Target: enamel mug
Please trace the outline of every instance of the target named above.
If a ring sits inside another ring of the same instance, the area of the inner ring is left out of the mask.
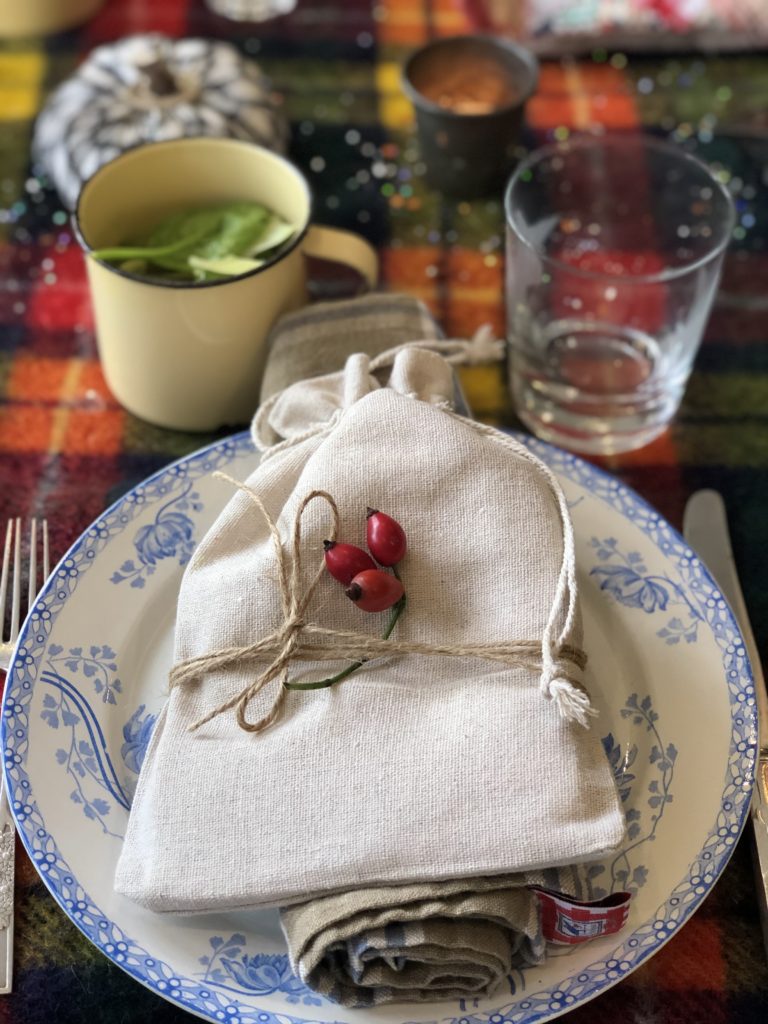
[[[132,413],[156,425],[179,430],[210,431],[226,425],[247,423],[256,409],[266,356],[266,339],[273,324],[283,314],[308,302],[306,255],[351,266],[373,287],[379,270],[376,253],[366,241],[351,232],[311,224],[311,193],[306,179],[293,164],[273,152],[250,142],[220,138],[191,138],[143,145],[128,151],[102,167],[83,185],[74,215],[75,232],[85,253],[100,357],[108,385],[120,403]],[[136,276],[95,259],[93,250],[140,238],[171,213],[232,201],[253,201],[261,203],[297,228],[292,241],[276,258],[248,274],[212,282],[192,283],[156,280]]]
[[[87,20],[102,6],[104,0],[21,0],[0,0],[0,39],[52,34],[62,31]]]

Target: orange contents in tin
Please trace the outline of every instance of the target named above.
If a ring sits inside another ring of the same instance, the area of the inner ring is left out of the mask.
[[[452,68],[442,67],[438,73],[433,73],[419,84],[419,90],[424,97],[440,106],[461,114],[485,114],[510,105],[519,99],[520,94],[510,76],[494,61],[473,59],[462,61]]]

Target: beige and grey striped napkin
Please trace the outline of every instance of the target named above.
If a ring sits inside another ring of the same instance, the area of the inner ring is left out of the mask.
[[[268,341],[269,352],[262,384],[261,397],[262,402],[296,382],[342,370],[348,357],[362,351],[371,358],[405,343],[421,340],[435,340],[443,338],[442,332],[424,304],[410,296],[382,292],[347,300],[318,303],[282,317],[272,331]]]
[[[369,888],[319,898],[281,911],[281,920],[294,972],[312,989],[347,1006],[362,1007],[397,1001],[417,1002],[490,995],[513,970],[542,962],[547,954],[538,901],[530,887],[536,885],[580,898],[584,893],[583,868],[563,867],[525,874],[456,880],[406,886]]]

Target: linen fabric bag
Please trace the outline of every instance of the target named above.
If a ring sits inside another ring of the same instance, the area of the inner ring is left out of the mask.
[[[265,402],[254,423],[254,438],[263,455],[244,488],[237,489],[187,566],[179,596],[172,692],[159,718],[142,769],[116,876],[116,890],[155,912],[185,913],[293,905],[360,889],[440,883],[526,873],[597,858],[621,845],[625,824],[612,775],[596,732],[589,729],[590,701],[582,686],[583,657],[571,525],[562,490],[546,467],[513,439],[452,412],[452,367],[428,348],[412,345],[373,360],[361,354],[350,357],[343,372],[295,384]],[[408,603],[389,642],[380,640],[385,615],[367,615],[345,598],[342,587],[321,570],[323,542],[334,530],[330,504],[312,492],[329,494],[338,510],[337,540],[364,545],[366,505],[397,518],[408,535],[408,552],[399,567]],[[363,658],[364,665],[338,685],[306,692],[287,690],[283,683],[315,682]]]

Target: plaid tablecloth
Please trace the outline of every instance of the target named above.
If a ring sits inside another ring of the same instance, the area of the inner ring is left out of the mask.
[[[151,30],[231,39],[262,62],[283,94],[293,130],[292,158],[307,172],[316,195],[317,219],[361,232],[380,248],[385,285],[424,298],[451,335],[466,335],[486,321],[502,333],[503,220],[500,201],[450,202],[424,188],[408,105],[398,87],[399,66],[408,51],[430,37],[472,29],[471,5],[453,0],[300,0],[296,12],[255,29],[216,18],[199,0],[110,0],[87,27],[48,39],[0,45],[0,521],[11,515],[46,515],[52,526],[52,549],[59,556],[95,516],[130,485],[211,438],[153,429],[121,410],[104,384],[95,352],[92,319],[81,257],[60,204],[38,181],[28,159],[31,122],[47,92],[95,45],[131,32]],[[768,588],[763,586],[768,533],[768,253],[765,246],[768,223],[768,56],[629,58],[597,51],[590,58],[545,64],[529,113],[528,146],[599,126],[614,132],[644,130],[679,140],[714,166],[735,196],[740,217],[719,297],[681,413],[670,431],[644,451],[603,462],[679,526],[685,499],[697,486],[718,486],[728,497],[737,557],[760,645],[768,640]],[[621,984],[567,1018],[575,1024],[623,1021],[638,1024],[761,1024],[768,1019],[768,970],[761,942],[747,843],[743,840],[713,893],[676,938]],[[18,851],[15,992],[0,999],[0,1020],[20,1024],[83,1022],[171,1022],[190,1018],[129,978],[88,943],[56,906],[25,857]],[[464,384],[475,413],[492,423],[516,426],[500,370],[464,371]]]

